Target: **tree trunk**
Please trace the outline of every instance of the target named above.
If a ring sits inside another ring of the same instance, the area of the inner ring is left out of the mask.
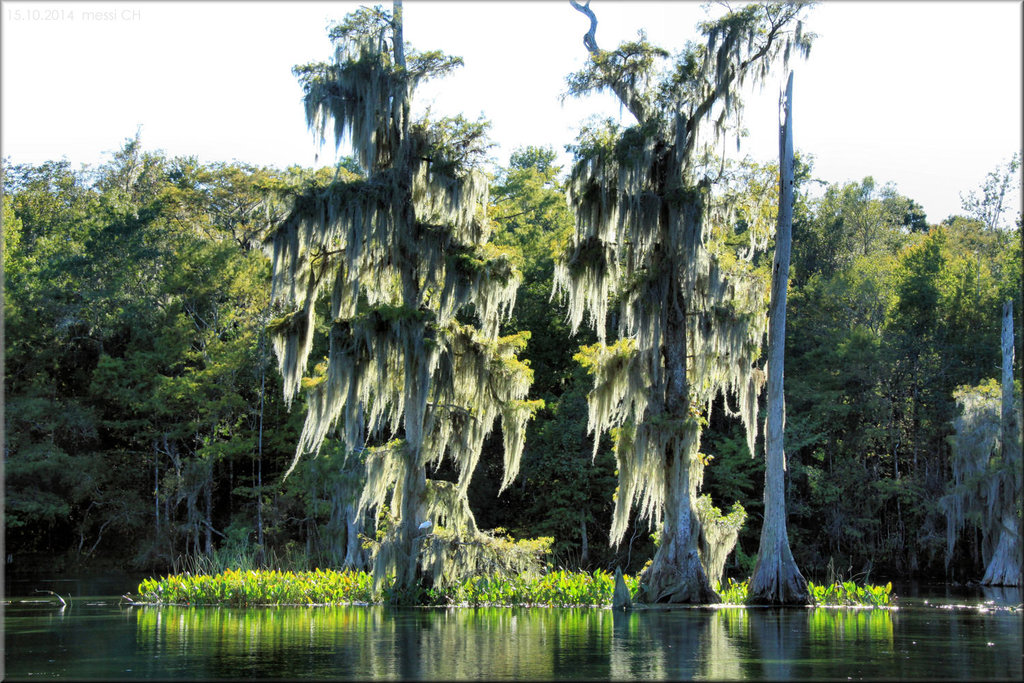
[[[666,475],[665,517],[661,532],[660,544],[651,564],[641,578],[642,594],[647,602],[711,604],[720,602],[720,598],[713,590],[701,561],[698,546],[700,523],[695,506],[696,482],[691,471],[691,463],[695,459],[699,437],[694,428],[674,446],[670,446],[669,463]]]
[[[425,464],[421,461],[427,386],[430,378],[426,365],[420,359],[407,356],[405,360],[404,473],[401,485],[397,538],[393,553],[395,572],[395,598],[400,600],[408,596],[408,591],[420,583],[419,548],[423,535],[418,527],[425,520],[426,486]],[[397,179],[392,200],[399,225],[395,227],[411,238],[415,233],[415,216],[412,199],[413,177],[409,131],[410,102],[407,96],[403,96],[400,105],[403,113],[401,144],[393,164]],[[420,305],[422,292],[416,274],[415,257],[406,244],[398,244],[395,264],[401,278],[403,305],[416,310]],[[393,0],[393,49],[396,67],[404,70],[406,63],[404,48],[403,9],[401,0]],[[418,353],[410,346],[405,353]]]
[[[1012,511],[1008,510],[1002,513],[1001,518],[999,540],[981,583],[990,586],[1018,586],[1023,585],[1021,578],[1022,571],[1020,538],[1016,515]]]
[[[1004,303],[1002,315],[1002,354],[1000,448],[1004,468],[1001,499],[1003,508],[1000,512],[1000,527],[998,543],[985,572],[982,584],[996,586],[1015,586],[1024,585],[1022,580],[1021,543],[1021,528],[1015,512],[1016,503],[1020,495],[1020,476],[1021,446],[1019,440],[1019,418],[1015,407],[1014,394],[1013,367],[1014,361],[1012,299]]]
[[[257,485],[256,489],[257,501],[257,539],[259,562],[262,566],[265,557],[264,548],[264,534],[262,492],[262,459],[261,454],[257,461]]]
[[[367,568],[360,539],[360,535],[362,531],[361,515],[357,505],[351,503],[345,506],[346,540],[346,553],[342,564],[346,568],[361,570]]]
[[[424,519],[424,511],[426,496],[426,482],[425,469],[419,462],[419,449],[414,449],[407,443],[408,459],[402,484],[403,489],[402,494],[399,527],[395,558],[395,585],[398,597],[403,593],[419,583],[419,547],[423,537],[418,526]]]
[[[700,472],[696,458],[700,437],[700,427],[689,419],[689,397],[687,371],[686,309],[679,286],[671,289],[674,294],[665,335],[664,359],[667,384],[664,411],[680,425],[679,435],[667,443],[664,455],[666,466],[664,505],[665,509],[660,544],[651,564],[640,579],[646,602],[661,602],[707,604],[721,602],[712,588],[699,554],[700,520],[695,506],[696,494]],[[676,273],[674,267],[665,272]]]
[[[807,604],[809,600],[807,585],[794,560],[788,540],[785,505],[785,471],[784,434],[785,422],[784,385],[784,354],[786,311],[786,295],[790,257],[794,182],[793,171],[793,146],[791,113],[793,76],[790,72],[785,95],[785,119],[780,131],[780,178],[778,224],[769,316],[767,387],[766,464],[764,492],[765,512],[757,562],[750,582],[749,601],[756,604]]]

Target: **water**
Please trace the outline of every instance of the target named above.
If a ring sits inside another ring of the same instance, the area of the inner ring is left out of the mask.
[[[118,596],[93,597],[71,589],[61,594],[71,601],[62,609],[53,597],[14,587],[4,604],[6,678],[142,679],[293,678],[348,679],[809,679],[865,679],[896,678],[1020,680],[1022,676],[1022,612],[1005,609],[1020,602],[1020,590],[969,595],[922,590],[918,597],[900,598],[900,610],[690,608],[622,613],[596,609],[488,608],[287,607],[252,609],[179,607],[151,608],[118,604]],[[60,592],[61,586],[51,582],[44,587]]]

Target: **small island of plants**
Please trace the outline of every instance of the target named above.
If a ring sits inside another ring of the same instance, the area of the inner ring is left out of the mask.
[[[235,607],[346,604],[359,605],[394,602],[391,587],[375,588],[372,573],[361,571],[320,569],[298,572],[276,570],[228,569],[216,574],[178,574],[146,579],[140,583],[135,604],[217,605]],[[478,576],[447,586],[421,589],[415,603],[428,606],[470,606],[608,607],[612,605],[615,585],[615,575],[600,569],[589,572],[557,569],[541,574]],[[817,606],[889,607],[894,598],[891,583],[875,585],[836,580],[827,584],[808,583],[811,600]],[[730,579],[723,585],[715,585],[724,605],[743,605],[747,600],[748,582]],[[633,600],[639,599],[639,576],[624,575],[623,579]]]

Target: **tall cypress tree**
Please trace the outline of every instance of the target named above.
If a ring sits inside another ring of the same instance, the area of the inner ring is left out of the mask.
[[[577,97],[596,91],[612,91],[638,123],[622,130],[613,123],[582,134],[570,180],[570,200],[577,213],[576,235],[556,273],[556,290],[568,294],[570,324],[577,329],[586,310],[601,340],[586,359],[596,379],[590,398],[590,427],[596,434],[613,429],[620,481],[611,537],[621,541],[633,503],[639,503],[642,514],[663,521],[658,552],[641,579],[649,601],[710,603],[718,601],[700,557],[700,539],[710,506],[698,506],[696,494],[706,461],[698,453],[704,413],[717,395],[736,395],[752,453],[763,373],[755,367],[765,329],[763,282],[741,267],[727,266],[708,246],[712,209],[717,203],[711,192],[713,170],[708,164],[708,142],[720,140],[741,110],[739,95],[745,82],[763,80],[775,61],[787,61],[792,48],[807,54],[812,36],[803,33],[799,19],[803,4],[751,4],[700,26],[706,42],[688,45],[665,72],[658,74],[657,64],[669,54],[640,37],[609,52],[598,48],[595,36],[597,21],[589,5],[571,4],[589,17],[592,26],[583,41],[592,58],[583,70],[569,77],[569,93]],[[604,344],[609,303],[618,304],[618,342]]]
[[[440,565],[421,561],[424,539],[433,525],[477,532],[465,495],[485,439],[500,416],[504,442],[504,487],[517,475],[526,423],[537,405],[524,400],[532,378],[531,370],[517,358],[528,334],[499,337],[499,323],[512,309],[520,275],[506,255],[488,244],[490,229],[485,217],[488,183],[479,166],[487,147],[485,123],[456,118],[411,120],[410,105],[416,85],[460,66],[462,61],[439,52],[416,52],[403,43],[401,2],[395,2],[393,11],[361,8],[329,31],[335,47],[334,61],[295,67],[304,90],[307,121],[323,141],[329,121],[337,143],[348,136],[365,177],[331,182],[296,194],[289,215],[267,243],[273,262],[273,297],[286,310],[270,327],[288,401],[304,386],[308,412],[295,457],[316,452],[335,425],[349,449],[367,446],[367,478],[361,498],[363,508],[389,507],[396,522],[375,552],[375,578],[394,573],[396,594],[408,594],[428,576],[435,579]],[[315,328],[316,304],[321,297],[330,298],[329,357],[308,379],[304,377]],[[426,469],[448,456],[460,472],[456,483],[428,480]]]

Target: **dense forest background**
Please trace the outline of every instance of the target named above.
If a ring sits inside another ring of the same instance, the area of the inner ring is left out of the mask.
[[[75,169],[66,161],[3,165],[5,533],[7,570],[114,568],[165,571],[195,557],[302,567],[354,563],[345,511],[359,491],[360,462],[328,443],[318,459],[306,458],[285,481],[305,412],[301,398],[287,411],[265,328],[270,319],[270,267],[261,240],[283,213],[288,194],[358,169],[278,169],[199,161],[145,150],[136,135],[100,167]],[[974,580],[984,572],[979,531],[965,526],[947,567],[946,519],[941,502],[952,486],[950,440],[957,387],[999,377],[1001,302],[1014,299],[1016,358],[1024,358],[1021,343],[1021,218],[1005,219],[999,191],[1019,181],[1006,165],[964,192],[963,214],[932,223],[913,200],[870,179],[830,185],[814,178],[813,158],[798,158],[786,350],[786,384],[789,535],[796,562],[812,580],[832,571],[869,578],[914,576]],[[593,339],[583,332],[570,339],[563,309],[551,297],[554,260],[573,228],[553,150],[519,149],[493,179],[489,209],[497,242],[517,252],[524,275],[516,307],[503,332],[531,331],[525,356],[536,374],[530,396],[546,402],[529,429],[519,477],[501,496],[501,435],[484,451],[469,498],[481,529],[501,528],[516,538],[552,537],[554,565],[638,571],[653,554],[652,528],[635,521],[619,548],[607,544],[616,480],[609,439],[592,459],[585,398],[591,381],[573,355]],[[711,458],[702,488],[723,511],[738,500],[750,514],[725,574],[745,578],[753,568],[762,513],[763,445],[752,459],[740,425],[716,405],[701,450]],[[771,206],[777,174],[772,164],[737,166],[758,205]],[[312,358],[326,355],[326,335],[319,335]],[[373,536],[376,520],[362,520],[364,533]],[[454,479],[455,471],[431,475]]]

